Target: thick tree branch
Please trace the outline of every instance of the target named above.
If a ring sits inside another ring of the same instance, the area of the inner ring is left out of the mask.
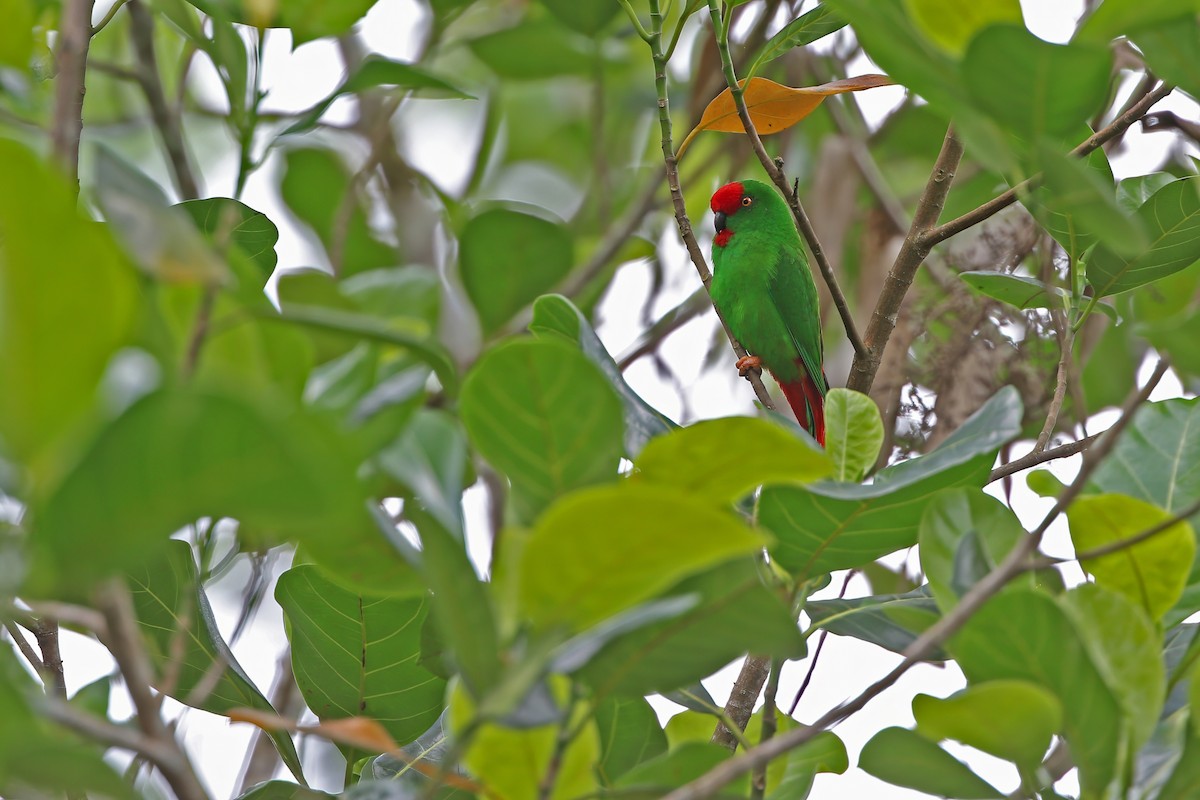
[[[885,676],[851,700],[830,710],[812,725],[780,733],[773,739],[722,763],[699,778],[665,796],[662,800],[700,800],[711,797],[732,780],[803,744],[857,712],[894,683],[933,649],[954,635],[982,606],[1011,580],[1028,569],[1030,556],[1035,552],[1050,525],[1082,491],[1094,469],[1110,451],[1139,406],[1145,402],[1168,368],[1166,360],[1161,360],[1146,385],[1131,395],[1123,407],[1122,415],[1089,452],[1075,480],[1062,492],[1054,506],[1034,531],[1020,541],[1002,562],[965,593],[956,607],[923,633],[905,650],[902,662]]]
[[[722,25],[719,7],[717,0],[707,0],[724,74],[740,120],[755,153],[767,174],[788,203],[798,229],[808,244],[829,291],[857,358],[867,354],[867,350],[854,322],[847,302],[810,220],[800,202],[796,186],[789,183],[781,168],[781,164],[769,156],[755,127],[745,103],[743,89],[737,79],[728,45],[727,29]]]
[[[724,708],[725,715],[728,721],[736,725],[738,732],[743,732],[753,712],[755,704],[767,678],[771,663],[770,659],[759,656],[747,656],[743,663],[740,673],[731,690],[730,696]],[[723,721],[718,723],[711,737],[711,742],[732,750],[737,748],[738,738],[729,726]]]
[[[865,334],[866,354],[855,356],[847,383],[847,387],[863,393],[869,392],[891,334],[895,327],[900,308],[920,266],[933,246],[924,242],[924,234],[937,223],[963,152],[963,147],[952,126],[947,129],[942,146],[929,179],[919,201],[909,232],[886,279]]]
[[[82,113],[85,91],[85,73],[91,34],[91,16],[94,0],[64,0],[56,48],[55,109],[51,139],[53,154],[63,172],[74,185],[78,184],[79,147],[82,128]]]

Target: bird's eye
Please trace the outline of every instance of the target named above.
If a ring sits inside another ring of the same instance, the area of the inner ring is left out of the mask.
[[[747,207],[751,206],[753,202],[752,198],[748,196],[744,196],[741,201],[742,206]]]

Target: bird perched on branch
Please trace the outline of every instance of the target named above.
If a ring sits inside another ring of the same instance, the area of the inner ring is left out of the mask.
[[[777,381],[801,425],[824,447],[825,439],[824,400],[829,385],[823,370],[823,350],[817,291],[802,243],[785,201],[773,188],[759,181],[748,180],[726,184],[713,195],[711,202],[716,231],[712,249],[714,271],[711,287],[711,297],[735,338],[751,353],[737,362],[738,370],[744,377],[751,369],[765,367]]]

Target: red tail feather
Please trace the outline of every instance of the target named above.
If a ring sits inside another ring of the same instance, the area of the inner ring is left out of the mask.
[[[788,383],[778,382],[801,426],[812,435],[821,446],[825,446],[824,398],[817,385],[805,371],[799,380]]]

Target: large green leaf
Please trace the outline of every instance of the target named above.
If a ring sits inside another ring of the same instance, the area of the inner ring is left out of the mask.
[[[666,751],[667,741],[653,709],[643,696],[633,697],[609,697],[597,706],[595,718],[601,745],[601,756],[596,766],[598,776],[603,784],[610,787],[624,774],[637,765]]]
[[[32,0],[6,0],[0,7],[7,22],[0,31],[0,64],[24,71],[29,65],[29,60],[33,50],[33,32],[35,16]]]
[[[796,659],[804,653],[793,615],[780,597],[766,588],[750,558],[730,562],[680,581],[662,595],[669,598],[699,597],[697,605],[677,617],[627,634],[610,643],[580,671],[580,676],[602,696],[612,694],[638,698],[650,692],[667,692],[695,683],[746,652]]]
[[[530,329],[537,336],[561,336],[576,346],[594,363],[598,366],[614,387],[622,403],[625,426],[625,449],[627,457],[636,458],[648,441],[654,437],[668,432],[678,427],[675,423],[648,405],[626,382],[622,372],[580,310],[566,298],[560,295],[544,295],[535,301]]]
[[[922,694],[915,695],[912,706],[918,732],[932,740],[953,739],[1001,758],[1013,761],[1025,769],[1036,769],[1050,745],[1052,737],[1061,727],[1062,707],[1057,697],[1040,685],[1021,680],[996,680],[975,684],[944,699]]]
[[[511,80],[534,80],[590,73],[595,64],[594,47],[586,38],[569,30],[550,19],[538,20],[527,20],[518,25],[483,35],[468,42],[471,52],[501,78]]]
[[[478,312],[485,334],[493,333],[525,306],[556,285],[564,278],[574,263],[573,240],[564,226],[530,214],[505,208],[495,208],[475,216],[467,223],[460,236],[460,274],[464,289]]]
[[[50,444],[72,428],[93,407],[96,388],[112,354],[126,341],[134,321],[139,289],[135,275],[104,226],[85,220],[78,211],[75,197],[65,181],[21,145],[0,138],[0,169],[8,189],[0,194],[0,387],[0,449],[35,470],[51,466],[40,462]]]
[[[1147,234],[1139,219],[1126,213],[1115,201],[1115,187],[1110,167],[1101,150],[1086,160],[1075,159],[1045,145],[1037,149],[1039,163],[1043,172],[1044,184],[1034,195],[1035,201],[1031,205],[1041,223],[1073,258],[1077,259],[1097,241],[1123,256],[1130,256],[1142,251],[1148,244]]]
[[[1200,23],[1197,19],[1195,6],[1192,2],[1192,7],[1179,16],[1163,21],[1157,25],[1144,28],[1133,34],[1132,39],[1142,52],[1149,68],[1158,76],[1167,82],[1175,85],[1195,98],[1200,97],[1200,53],[1194,45],[1200,36]],[[1174,0],[1176,7],[1185,4],[1189,0]],[[1173,0],[1161,0],[1168,3]]]
[[[33,542],[35,553],[30,587],[36,594],[56,589],[73,597],[85,596],[92,582],[109,574],[146,565],[162,553],[171,533],[202,517],[228,516],[275,537],[293,537],[301,540],[337,537],[340,530],[360,518],[362,500],[351,463],[330,430],[298,411],[268,413],[248,403],[224,395],[170,390],[149,394],[108,425],[61,484],[38,504]]]
[[[919,520],[930,497],[946,487],[983,485],[999,447],[1020,432],[1021,404],[1016,390],[1007,386],[932,452],[880,471],[871,485],[820,483],[803,488],[771,487],[763,490],[759,504],[759,522],[777,537],[770,551],[780,566],[798,576],[812,576],[838,569],[858,567],[885,554],[915,544]]]
[[[1132,421],[1110,454],[1096,469],[1089,483],[1089,491],[1128,495],[1175,513],[1200,499],[1200,398],[1178,398],[1145,404],[1136,411]]]
[[[621,13],[621,7],[605,3],[580,3],[575,0],[540,0],[556,18],[572,29],[589,36],[594,36],[604,29],[611,20]]]
[[[801,485],[831,475],[830,461],[824,452],[808,444],[783,427],[766,420],[748,417],[729,417],[703,421],[650,441],[635,463],[637,480],[670,487],[695,495],[700,500],[720,506],[740,499],[760,485],[769,484]]]
[[[519,340],[504,344],[483,355],[464,381],[461,400],[461,416],[474,446],[512,481],[518,511],[523,520],[530,521],[559,497],[572,489],[615,480],[621,452],[622,413],[619,401],[602,372],[576,350],[558,341]]]
[[[1195,533],[1188,522],[1180,522],[1144,541],[1101,557],[1082,561],[1080,566],[1095,579],[1097,584],[1120,594],[1143,609],[1152,619],[1158,620],[1177,603],[1186,585],[1196,553]],[[1172,516],[1169,512],[1137,498],[1116,494],[1080,497],[1067,510],[1072,542],[1077,553],[1120,542],[1169,520]]]
[[[833,480],[853,482],[861,480],[876,462],[884,439],[883,425],[878,408],[869,396],[847,389],[835,388],[830,390],[826,398],[825,414],[826,424],[826,451],[834,465]]]
[[[926,586],[903,594],[878,595],[852,599],[833,599],[808,602],[804,607],[815,628],[823,628],[835,634],[849,636],[874,644],[897,653],[903,653],[921,633],[940,618],[939,609]],[[926,658],[936,661],[945,660],[946,654],[939,648],[934,648]]]
[[[176,207],[186,212],[195,222],[198,228],[212,239],[219,247],[226,243],[236,244],[263,272],[264,283],[277,265],[276,244],[279,238],[278,229],[267,216],[232,198],[208,198],[180,203]]]
[[[526,545],[521,559],[519,597],[524,616],[539,627],[566,624],[580,630],[650,598],[685,577],[726,560],[760,549],[764,542],[760,535],[748,528],[734,514],[696,503],[694,497],[665,487],[627,484],[579,491],[565,497],[542,516]]]
[[[443,526],[458,537],[462,537],[464,529],[462,498],[469,462],[465,436],[453,416],[441,411],[422,409],[395,442],[381,450],[377,457],[378,466],[391,477],[402,483]]]
[[[950,643],[949,648],[971,683],[1003,679],[1025,680],[1040,685],[1058,697],[1063,707],[1063,731],[1080,772],[1080,782],[1085,792],[1101,792],[1114,775],[1121,741],[1121,710],[1119,702],[1095,664],[1075,622],[1053,598],[1033,589],[1010,590],[991,599],[972,617]]]
[[[1040,280],[1025,276],[1001,273],[990,270],[961,272],[958,276],[976,292],[1008,304],[1020,309],[1039,308],[1061,308],[1066,292],[1061,288],[1049,285]]]
[[[1169,22],[1178,22],[1181,18],[1196,11],[1195,0],[1106,0],[1093,8],[1075,35],[1078,39],[1105,43],[1119,35],[1133,33],[1148,27],[1159,27]]]
[[[323,721],[363,715],[381,722],[399,744],[415,740],[435,722],[442,711],[445,682],[417,663],[421,645],[421,628],[430,604],[427,598],[361,594],[347,590],[324,575],[319,568],[303,564],[286,571],[278,580],[275,595],[288,621],[295,678],[309,708]]]
[[[1031,145],[1043,137],[1057,139],[1071,134],[1097,111],[1106,100],[1111,66],[1111,56],[1107,47],[1082,43],[1062,45],[1042,41],[1020,25],[996,24],[984,29],[970,42],[961,65],[963,80],[976,106]]]
[[[937,796],[959,798],[963,800],[987,800],[991,798],[1004,798],[1004,794],[979,777],[968,767],[931,741],[908,729],[892,727],[881,730],[864,746],[859,759],[859,767],[868,773],[887,782]]]
[[[1126,258],[1101,244],[1088,259],[1086,277],[1099,297],[1127,291],[1180,271],[1200,259],[1200,178],[1190,177],[1174,181],[1153,194],[1138,210],[1135,216],[1149,236],[1150,246]]]
[[[959,0],[905,0],[905,6],[918,29],[930,40],[952,54],[960,55],[978,32],[989,25],[1004,22],[1022,24],[1023,18],[1019,0],[984,0],[980,2],[964,3]]]
[[[145,570],[132,573],[128,578],[135,610],[152,665],[160,679],[156,686],[178,701],[215,714],[225,715],[233,708],[247,707],[272,713],[277,711],[239,664],[220,633],[206,593],[200,583],[190,546],[183,541],[171,540],[161,558],[148,564]],[[266,731],[277,748],[282,761],[297,779],[304,780],[300,759],[290,735],[285,730]],[[211,673],[217,663],[224,664],[215,682]],[[202,683],[206,689],[201,696],[194,694]],[[166,675],[172,675],[170,686],[162,682]]]

